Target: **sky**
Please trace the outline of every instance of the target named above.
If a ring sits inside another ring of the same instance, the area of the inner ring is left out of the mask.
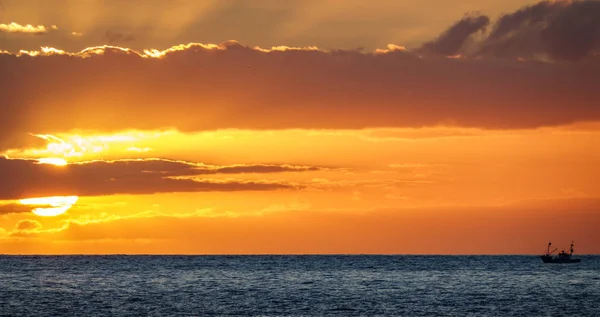
[[[0,253],[21,254],[543,254],[548,241],[565,250],[573,240],[578,254],[600,254],[600,104],[600,1],[460,1],[422,0],[158,1],[0,0]]]

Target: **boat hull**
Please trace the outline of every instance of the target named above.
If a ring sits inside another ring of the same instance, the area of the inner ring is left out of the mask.
[[[567,258],[569,259],[563,259],[544,255],[539,257],[542,259],[543,263],[557,263],[566,264],[573,263],[577,263],[581,262],[581,259],[573,259]]]

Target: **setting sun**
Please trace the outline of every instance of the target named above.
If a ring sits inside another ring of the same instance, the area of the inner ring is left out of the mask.
[[[64,166],[68,164],[68,163],[65,159],[59,158],[40,158],[36,160],[41,164],[48,164],[60,166]]]

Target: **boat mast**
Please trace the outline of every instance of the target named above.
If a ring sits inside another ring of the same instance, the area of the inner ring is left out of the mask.
[[[570,254],[571,256],[574,250],[573,247],[574,246],[574,242],[573,240],[570,246]]]

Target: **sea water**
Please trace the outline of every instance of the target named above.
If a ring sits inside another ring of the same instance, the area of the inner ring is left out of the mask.
[[[322,256],[114,256],[0,256],[0,316],[600,316],[600,256],[580,256],[582,262],[578,264],[545,264],[536,256],[374,256],[368,255]]]

